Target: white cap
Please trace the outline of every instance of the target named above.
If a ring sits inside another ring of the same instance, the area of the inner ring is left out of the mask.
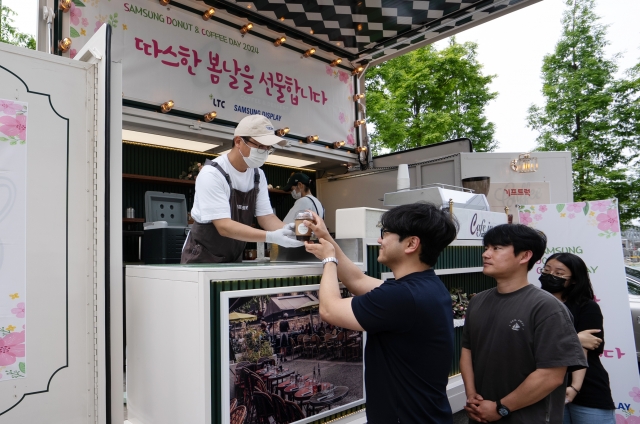
[[[284,146],[286,145],[286,141],[274,134],[275,129],[269,120],[262,115],[256,115],[247,116],[240,121],[234,132],[234,136],[247,137],[251,137],[263,145],[270,146],[277,144]]]

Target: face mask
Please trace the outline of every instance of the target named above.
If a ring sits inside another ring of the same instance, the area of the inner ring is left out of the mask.
[[[541,288],[546,291],[550,293],[557,293],[563,291],[565,287],[566,280],[563,278],[557,277],[550,274],[544,274],[544,273],[540,275],[539,280],[541,283]]]
[[[300,199],[302,197],[300,192],[298,192],[294,190],[291,191],[291,196],[296,200]]]
[[[268,157],[268,152],[260,153],[257,148],[250,148],[250,153],[249,157],[245,157],[240,151],[240,153],[248,167],[251,168],[258,168],[262,166],[265,162]]]

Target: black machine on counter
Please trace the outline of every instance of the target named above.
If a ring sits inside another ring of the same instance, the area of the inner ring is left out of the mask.
[[[183,194],[146,191],[145,196],[145,213],[144,234],[142,241],[142,260],[147,264],[175,264],[180,263],[182,249],[189,231],[186,199]]]

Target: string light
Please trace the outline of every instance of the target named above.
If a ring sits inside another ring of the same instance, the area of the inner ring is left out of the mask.
[[[314,54],[316,51],[315,47],[310,49],[306,50],[303,55],[303,57],[307,58]]]
[[[319,138],[319,136],[317,135],[311,135],[306,138],[307,143],[312,143],[318,140]]]
[[[286,39],[284,36],[282,37],[278,38],[272,43],[277,47],[285,43]]]
[[[215,9],[213,8],[209,8],[208,10],[204,12],[202,16],[203,20],[207,21],[208,20],[214,15],[215,11]]]
[[[362,66],[358,66],[358,67],[352,70],[352,75],[355,75],[353,76],[360,74],[364,69],[364,67]]]
[[[339,65],[342,61],[342,59],[340,58],[333,60],[330,64],[331,67],[334,67]]]
[[[159,0],[159,3],[164,6],[167,6],[170,2],[170,0]]]
[[[63,11],[63,13],[65,13],[69,11],[71,7],[72,0],[60,0],[59,5],[59,9]]]
[[[275,132],[276,135],[280,137],[284,136],[289,133],[290,129],[287,127],[285,127],[281,129],[277,129]]]
[[[174,106],[174,102],[171,100],[169,100],[161,105],[160,108],[162,113],[166,113],[170,111]]]
[[[333,143],[333,147],[334,149],[338,149],[343,146],[345,145],[345,141],[338,141]]]
[[[360,119],[362,120],[356,120],[354,123],[354,127],[359,127],[361,125],[365,124],[365,119]]]
[[[356,102],[365,97],[365,94],[361,93],[359,94],[355,94],[353,97],[353,101]]]
[[[365,152],[367,151],[367,147],[365,146],[357,146],[359,147],[355,147],[357,148],[355,149],[357,153]]]
[[[240,32],[243,36],[244,35],[250,31],[253,27],[253,24],[251,23],[249,23],[240,28]]]
[[[72,44],[72,40],[70,38],[66,37],[64,39],[60,40],[59,44],[58,42],[58,47],[61,52],[67,52],[70,48]]]
[[[213,121],[216,117],[217,116],[217,112],[215,110],[204,115],[204,120],[205,122],[209,122]]]

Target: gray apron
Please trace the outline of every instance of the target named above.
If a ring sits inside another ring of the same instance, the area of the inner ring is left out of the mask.
[[[241,261],[246,242],[221,236],[212,222],[203,224],[194,222],[182,252],[181,264],[198,263],[228,263]],[[212,166],[222,173],[230,187],[230,197],[229,201],[232,220],[249,226],[253,225],[260,181],[259,169],[254,168],[254,188],[247,192],[243,192],[233,188],[230,177],[217,163],[207,159],[204,166]]]

